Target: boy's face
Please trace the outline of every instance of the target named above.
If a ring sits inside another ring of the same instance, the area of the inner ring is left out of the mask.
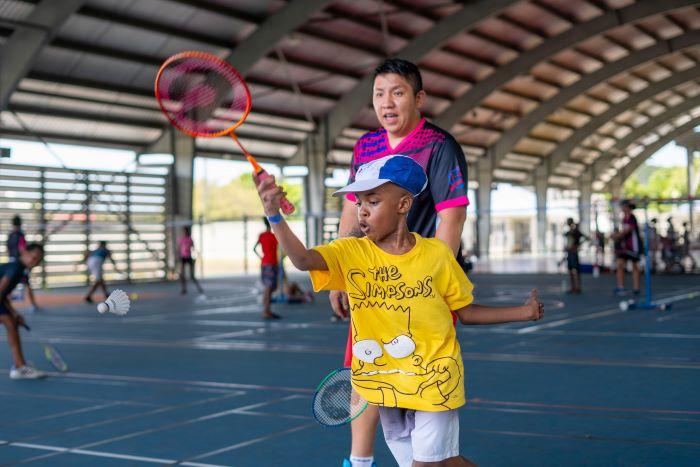
[[[38,265],[41,261],[43,257],[43,253],[39,250],[35,250],[31,251],[23,251],[20,256],[20,259],[22,263],[26,268],[30,269]]]
[[[402,76],[393,72],[376,76],[373,87],[373,106],[377,117],[382,127],[391,135],[404,136],[410,132],[420,118],[419,110],[425,97],[425,92],[421,90],[415,95],[411,84]]]
[[[399,227],[401,222],[405,222],[405,216],[408,212],[412,204],[412,196],[404,189],[392,183],[387,183],[369,191],[356,193],[358,212],[358,218],[361,230],[370,240],[375,241],[381,240],[394,233]]]

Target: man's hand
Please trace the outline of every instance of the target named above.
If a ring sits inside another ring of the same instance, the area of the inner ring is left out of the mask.
[[[329,297],[332,309],[335,316],[342,319],[346,319],[349,315],[349,303],[347,293],[342,291],[330,291]]]
[[[280,201],[286,194],[280,186],[276,185],[274,176],[267,176],[264,180],[260,180],[258,176],[254,174],[253,179],[257,187],[259,195],[263,204],[264,210],[266,216],[273,216],[279,213],[280,209]]]
[[[528,298],[525,303],[525,307],[527,307],[528,313],[527,320],[532,320],[536,321],[542,319],[544,315],[544,307],[543,303],[539,300],[538,293],[536,289],[532,289]]]

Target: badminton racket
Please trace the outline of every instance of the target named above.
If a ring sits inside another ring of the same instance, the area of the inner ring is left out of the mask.
[[[45,358],[59,371],[64,372],[68,371],[68,366],[63,358],[61,354],[56,348],[49,344],[45,343],[39,343],[42,347]],[[22,322],[19,324],[28,331],[31,331],[31,329],[26,323]]]
[[[246,119],[251,109],[251,94],[244,80],[234,67],[227,62],[212,54],[194,51],[187,51],[172,56],[165,61],[158,71],[155,83],[155,96],[163,113],[174,126],[184,133],[194,137],[206,137],[210,138],[228,135],[234,140],[252,166],[255,173],[259,180],[264,180],[270,176],[243,146],[234,132]],[[282,198],[280,205],[283,213],[290,214],[296,209],[286,198]]]
[[[351,370],[347,368],[340,368],[328,374],[321,382],[317,388],[312,403],[312,409],[314,417],[321,425],[332,427],[344,425],[356,418],[367,408],[368,404],[352,387],[351,380]]]

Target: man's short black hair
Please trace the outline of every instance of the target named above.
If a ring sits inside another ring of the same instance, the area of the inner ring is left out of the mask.
[[[411,86],[415,95],[423,89],[421,73],[418,67],[413,63],[409,61],[397,58],[391,58],[385,60],[375,68],[373,80],[380,75],[394,73],[392,74],[397,74],[405,78]]]
[[[29,252],[36,251],[40,251],[43,257],[44,253],[44,248],[41,244],[37,243],[30,243],[25,247],[25,251]]]
[[[21,227],[22,223],[21,217],[19,215],[15,215],[12,219],[12,225],[16,227]]]

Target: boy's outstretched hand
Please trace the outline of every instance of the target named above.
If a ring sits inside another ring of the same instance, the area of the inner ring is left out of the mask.
[[[543,303],[539,300],[538,293],[536,289],[532,289],[528,298],[525,303],[525,305],[529,311],[528,320],[539,320],[543,318],[544,314],[544,307]]]
[[[253,179],[257,187],[258,193],[262,201],[266,217],[267,216],[273,216],[279,213],[280,207],[280,199],[286,195],[281,186],[276,185],[274,176],[270,175],[261,180],[256,174],[253,174]]]

